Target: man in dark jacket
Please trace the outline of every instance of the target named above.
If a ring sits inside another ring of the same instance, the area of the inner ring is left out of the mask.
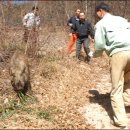
[[[91,23],[86,20],[85,19],[85,13],[81,12],[79,15],[79,21],[77,21],[73,27],[74,31],[74,33],[75,31],[77,35],[76,48],[76,56],[80,62],[81,58],[80,60],[80,53],[82,45],[83,43],[84,49],[84,50],[86,54],[87,57],[86,58],[87,63],[90,64],[90,57],[89,55],[90,51],[88,37],[90,35],[93,42],[94,36],[93,30],[91,24]]]
[[[79,20],[80,9],[76,9],[75,14],[74,16],[70,17],[70,18],[67,23],[67,24],[70,28],[70,38],[68,46],[67,51],[69,54],[72,52],[72,49],[74,45],[77,38],[76,35],[73,30],[73,27],[77,20],[78,22]]]
[[[73,31],[73,25],[77,22],[75,21],[79,21],[79,19],[80,9],[76,9],[75,14],[74,16],[70,17],[70,18],[67,23],[68,27],[69,25],[71,29],[71,34]]]

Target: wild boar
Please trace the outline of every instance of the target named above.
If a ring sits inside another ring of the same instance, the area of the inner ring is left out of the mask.
[[[18,93],[19,92],[23,92],[21,93],[26,94],[27,90],[30,90],[31,89],[30,80],[30,74],[28,60],[27,56],[24,54],[25,53],[19,50],[17,50],[13,55],[10,62],[10,67],[9,71],[11,78],[11,83],[13,87],[14,91]]]

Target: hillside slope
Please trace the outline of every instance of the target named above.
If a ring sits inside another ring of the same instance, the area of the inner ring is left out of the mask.
[[[75,49],[71,55],[66,54],[66,50],[69,38],[68,33],[63,29],[58,29],[54,32],[44,28],[39,34],[39,49],[43,56],[41,57],[30,57],[29,60],[30,61],[31,79],[32,91],[31,96],[24,104],[20,104],[19,100],[14,93],[10,84],[9,76],[8,71],[10,56],[3,62],[0,62],[0,66],[1,70],[0,77],[0,129],[18,129],[22,128],[27,129],[41,128],[46,129],[53,129],[51,128],[60,129],[64,128],[69,129],[87,129],[98,128],[100,129],[105,128],[109,129],[114,127],[110,125],[111,116],[112,109],[111,111],[109,92],[110,94],[111,86],[109,72],[109,61],[106,55],[104,55],[101,58],[93,59],[90,65],[86,64],[83,60],[79,65],[75,57]],[[22,31],[20,29],[18,33],[15,37],[17,40],[21,38]],[[91,42],[91,50],[93,50],[93,45]],[[5,106],[11,105],[10,108]],[[12,31],[12,36],[14,33]]]

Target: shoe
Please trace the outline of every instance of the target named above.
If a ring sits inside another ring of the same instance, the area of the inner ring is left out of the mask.
[[[81,58],[79,57],[77,57],[77,63],[81,63]]]
[[[126,106],[125,108],[127,113],[130,113],[130,106]]]
[[[130,129],[126,126],[122,126],[122,127],[119,128],[121,129]]]
[[[119,127],[119,129],[130,129],[126,126],[120,126],[116,125],[114,121],[112,120],[109,122],[114,126]]]
[[[89,66],[91,62],[91,59],[90,58],[86,58],[85,61]]]
[[[90,65],[92,63],[89,61],[87,61],[87,64]]]

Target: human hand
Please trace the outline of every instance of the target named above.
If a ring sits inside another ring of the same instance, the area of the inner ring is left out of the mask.
[[[74,25],[71,23],[69,23],[69,26],[72,27]]]
[[[92,39],[91,40],[94,44],[94,39]]]
[[[93,52],[91,50],[88,55],[91,57],[93,57]]]
[[[69,36],[72,36],[72,33],[69,33]]]

